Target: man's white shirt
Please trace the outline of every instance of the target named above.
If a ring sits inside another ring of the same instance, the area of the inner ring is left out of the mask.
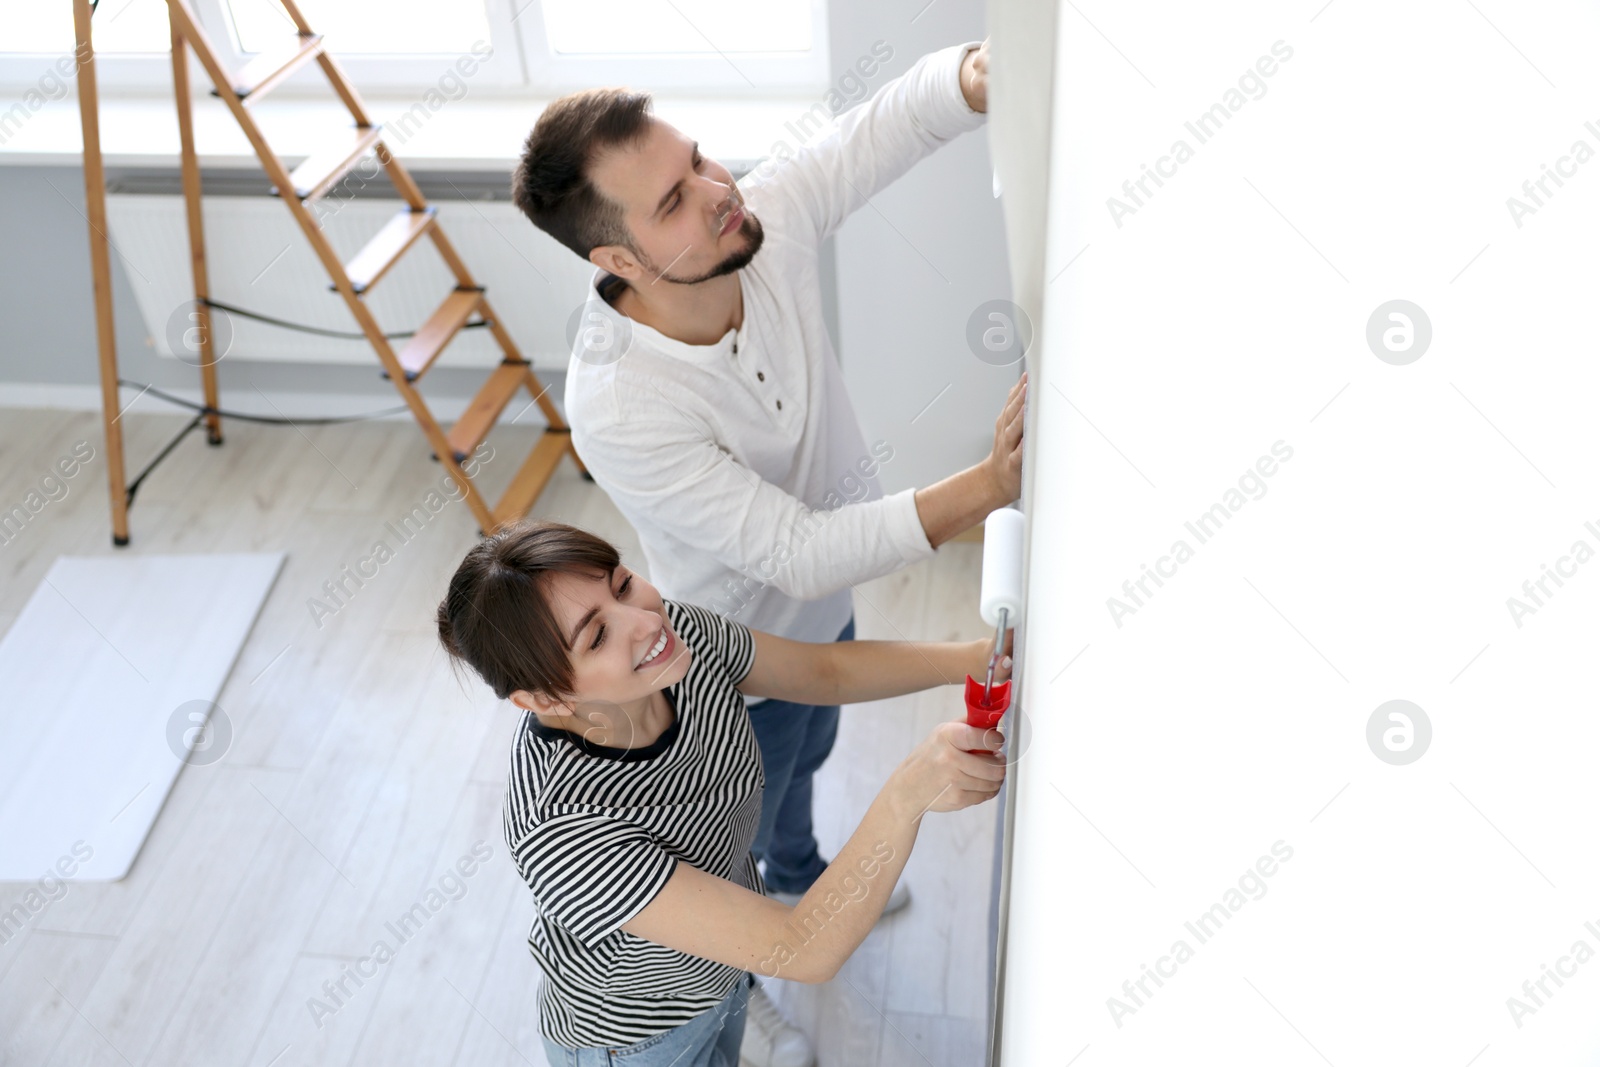
[[[849,214],[939,146],[981,125],[984,116],[968,108],[959,86],[959,65],[975,42],[930,53],[864,103],[842,114],[820,140],[739,180],[739,190],[766,232],[761,250],[739,274],[744,310],[743,325],[709,346],[682,344],[639,322],[626,321],[623,353],[611,363],[596,360],[580,328],[566,378],[565,406],[578,454],[639,535],[652,581],[664,597],[702,605],[751,628],[807,642],[833,641],[852,614],[851,587],[933,555],[910,489],[885,497],[875,474],[893,455],[894,441],[865,441],[824,323],[818,248]],[[590,285],[584,321],[618,320],[596,289],[607,275],[598,271]]]

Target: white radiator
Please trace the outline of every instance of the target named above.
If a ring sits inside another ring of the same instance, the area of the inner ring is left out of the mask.
[[[440,224],[523,353],[541,369],[565,369],[569,350],[565,335],[569,315],[582,303],[593,267],[539,231],[508,201],[437,201]],[[269,196],[209,196],[202,201],[211,299],[278,318],[328,329],[355,331],[358,327],[283,202]],[[108,197],[110,236],[157,351],[173,357],[168,338],[185,325],[193,294],[182,196],[115,194]],[[451,291],[455,282],[428,238],[423,237],[365,298],[386,333],[416,329]],[[380,365],[367,341],[321,337],[230,315],[232,337],[226,359]],[[348,201],[323,222],[332,245],[345,263],[402,205],[395,199]],[[498,364],[500,353],[485,329],[462,331],[442,354],[437,366],[488,367]]]

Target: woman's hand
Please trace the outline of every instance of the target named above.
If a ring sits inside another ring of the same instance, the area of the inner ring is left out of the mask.
[[[995,797],[1004,780],[1005,760],[997,754],[1005,739],[997,729],[983,730],[959,721],[940,723],[905,759],[892,775],[884,790],[893,796],[902,817],[915,821],[926,811],[956,811]],[[969,750],[988,750],[983,755]]]
[[[973,665],[966,672],[975,679],[984,680],[987,674],[989,659],[993,651],[993,637],[980,639],[969,644],[972,650],[968,659]],[[1008,627],[1002,646],[1001,658],[996,665],[994,681],[997,684],[1010,678],[1013,665],[1012,656],[1014,629]]]

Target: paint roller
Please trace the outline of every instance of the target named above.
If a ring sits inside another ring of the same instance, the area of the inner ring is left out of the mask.
[[[995,636],[985,679],[981,682],[969,675],[966,680],[965,697],[968,725],[987,730],[996,727],[1010,705],[1011,679],[994,684],[994,673],[1003,654],[1005,633],[1020,617],[1023,599],[1023,565],[1024,514],[1017,509],[1005,508],[992,512],[985,521],[980,602],[980,614],[986,623],[995,627]]]

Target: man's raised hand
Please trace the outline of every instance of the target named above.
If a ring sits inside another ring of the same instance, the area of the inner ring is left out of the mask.
[[[980,46],[967,52],[963,59],[960,70],[961,90],[968,106],[976,112],[987,112],[987,78],[989,51],[989,43],[987,38]]]

